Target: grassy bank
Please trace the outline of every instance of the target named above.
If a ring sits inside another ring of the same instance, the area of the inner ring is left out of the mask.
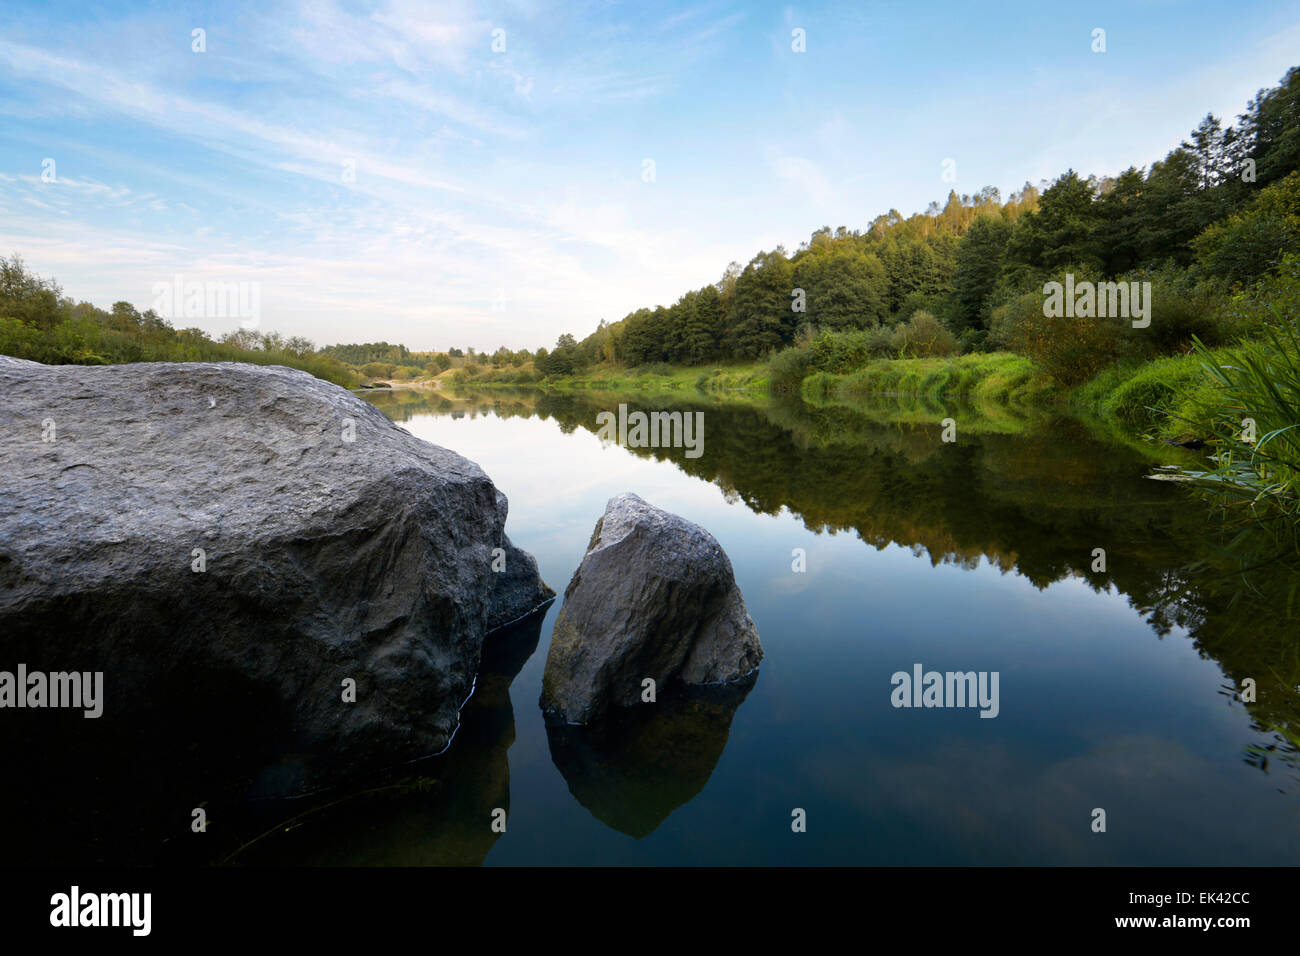
[[[1208,442],[1222,436],[1227,418],[1239,420],[1262,402],[1258,398],[1228,397],[1221,371],[1253,364],[1269,366],[1293,349],[1281,342],[1250,340],[1231,346],[1208,348],[1171,356],[1129,360],[1109,365],[1083,383],[1070,386],[1049,375],[1029,358],[1012,352],[974,353],[951,357],[891,358],[850,356],[848,362],[833,350],[791,349],[772,357],[772,380],[795,387],[807,403],[855,405],[884,396],[911,396],[933,403],[960,401],[973,403],[995,418],[997,406],[1013,409],[1060,409],[1081,418],[1094,427],[1129,445]],[[1286,365],[1255,377],[1285,381]],[[817,368],[832,363],[833,372]]]
[[[1010,353],[969,354],[952,358],[874,359],[849,372],[838,374],[822,371],[814,372],[801,380],[800,391],[806,400],[823,402],[834,398],[855,399],[870,395],[911,395],[936,399],[953,398],[985,402],[1024,403],[1039,401],[1056,391],[1053,386],[1028,359]]]
[[[1215,386],[1199,358],[1184,356],[1112,367],[1082,386],[1073,388],[1056,383],[1029,359],[1010,352],[919,358],[870,358],[839,374],[805,366],[792,373],[778,361],[696,367],[675,367],[659,364],[629,368],[613,365],[592,366],[572,375],[521,378],[509,370],[484,369],[474,376],[443,375],[450,387],[493,388],[538,388],[549,391],[668,393],[685,391],[766,393],[773,388],[797,392],[807,403],[822,406],[841,404],[858,407],[879,397],[919,398],[936,407],[946,400],[973,403],[992,410],[993,406],[1078,408],[1129,432],[1153,432],[1164,438],[1186,438],[1197,432],[1195,425],[1180,426],[1168,418],[1169,413],[1197,422],[1208,422]]]
[[[927,421],[959,406],[976,413],[996,431],[1016,432],[1043,412],[1068,414],[1085,422],[1094,431],[1159,458],[1170,451],[1168,443],[1199,445],[1221,438],[1227,417],[1245,417],[1212,369],[1242,364],[1239,348],[1259,350],[1261,362],[1281,347],[1261,342],[1163,357],[1131,358],[1107,366],[1082,384],[1066,385],[1024,355],[1008,352],[902,358],[873,354],[855,334],[832,333],[786,349],[763,361],[702,366],[639,365],[631,368],[612,364],[592,365],[570,375],[538,376],[535,369],[458,369],[441,376],[451,388],[530,388],[544,391],[650,395],[695,392],[767,397],[771,393],[796,394],[808,405],[827,410],[837,405],[862,413],[873,409],[895,420]]]
[[[712,392],[742,389],[766,392],[771,383],[766,361],[749,363],[693,367],[677,367],[660,364],[645,365],[631,368],[614,365],[596,365],[568,375],[537,377],[526,368],[519,371],[484,368],[480,373],[450,378],[452,385],[477,388],[509,388],[530,387],[547,390],[648,391],[652,392],[690,390]]]
[[[1142,363],[1112,366],[1075,390],[1071,397],[1072,403],[1125,431],[1142,433],[1150,438],[1177,441],[1208,438],[1213,434],[1213,419],[1222,402],[1221,388],[1206,367],[1206,358],[1194,353]],[[1228,362],[1229,349],[1215,349],[1208,353],[1214,362]]]

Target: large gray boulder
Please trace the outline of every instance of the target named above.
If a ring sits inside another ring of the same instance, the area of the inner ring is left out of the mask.
[[[458,726],[458,711],[472,693],[485,634],[527,615],[553,597],[530,556],[514,547],[505,534],[507,500],[474,462],[415,438],[348,391],[290,368],[221,363],[46,366],[0,356],[0,669],[104,671],[104,715],[66,726],[107,744],[128,733],[170,733],[168,746],[191,747],[197,734],[219,738],[233,761],[281,761],[271,774],[252,766],[232,768],[262,789],[294,794],[445,749]],[[355,703],[343,700],[347,679],[355,681]]]
[[[584,559],[568,585],[554,628],[543,680],[541,705],[547,716],[579,725],[596,721],[612,707],[627,707],[641,702],[643,679],[654,679],[657,692],[679,682],[688,685],[726,684],[746,678],[757,669],[763,654],[758,634],[735,581],[729,559],[713,536],[696,524],[650,505],[634,494],[624,493],[609,500],[604,516],[597,523]]]

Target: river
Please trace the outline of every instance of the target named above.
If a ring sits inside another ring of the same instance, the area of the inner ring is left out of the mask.
[[[409,432],[477,461],[509,498],[513,542],[536,556],[543,578],[562,595],[609,497],[627,490],[708,528],[727,552],[767,653],[755,683],[726,695],[671,703],[599,745],[545,723],[537,702],[556,603],[537,628],[495,648],[451,750],[393,781],[310,813],[241,849],[229,862],[404,864],[1129,864],[1293,864],[1300,846],[1295,749],[1275,727],[1296,726],[1294,629],[1263,611],[1264,602],[1200,580],[1185,565],[1208,549],[1207,509],[1179,486],[1150,478],[1160,461],[1193,462],[1190,452],[1154,450],[1059,413],[937,406],[888,398],[854,407],[806,405],[794,397],[508,393],[453,396],[405,392],[371,398]],[[597,414],[629,409],[703,412],[703,449],[626,447],[598,438]],[[997,707],[897,707],[893,674],[926,671],[997,674]],[[1258,701],[1240,700],[1244,679],[1256,681]],[[495,809],[508,810],[504,833],[489,827]]]

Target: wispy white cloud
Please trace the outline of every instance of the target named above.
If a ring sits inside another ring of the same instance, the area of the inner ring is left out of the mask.
[[[808,200],[818,207],[830,207],[836,198],[836,193],[825,173],[816,163],[804,157],[773,153],[767,159],[773,173],[780,179],[797,187]]]
[[[365,13],[352,13],[330,0],[302,0],[296,10],[297,21],[288,31],[298,48],[314,51],[321,60],[331,63],[391,63],[413,74],[436,66],[463,72],[471,59],[471,50],[477,45],[487,46],[491,22],[475,14],[468,4],[460,2],[442,2],[435,6],[411,0],[392,0],[375,10]]]

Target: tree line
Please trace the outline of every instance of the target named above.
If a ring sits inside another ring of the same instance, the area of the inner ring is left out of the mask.
[[[1153,281],[1161,293],[1149,341],[1158,351],[1183,348],[1193,335],[1211,340],[1248,330],[1263,308],[1294,308],[1300,286],[1300,67],[1293,66],[1277,86],[1259,92],[1232,126],[1209,114],[1184,141],[1148,168],[1131,167],[1112,177],[1082,176],[1071,168],[1040,188],[1027,183],[1004,200],[993,186],[965,196],[951,190],[945,202],[906,218],[894,208],[861,230],[820,228],[792,254],[783,247],[759,252],[746,264],[731,263],[718,281],[684,293],[671,305],[639,308],[616,322],[603,321],[581,341],[566,332],[552,349],[420,352],[392,343],[337,344],[318,349],[307,339],[240,329],[214,339],[196,328],[177,329],[157,314],[119,301],[107,310],[66,297],[56,283],[31,274],[16,254],[0,261],[0,352],[50,363],[237,360],[289,364],[348,385],[360,376],[410,378],[467,365],[518,370],[521,378],[570,374],[595,363],[692,365],[760,359],[819,336],[841,336],[823,351],[869,355],[947,354],[1008,348],[1028,355],[1057,378],[1080,380],[1130,347],[1106,324],[1053,326],[1041,316],[1041,286],[1068,271],[1089,279],[1138,278]]]
[[[759,252],[746,264],[731,263],[717,282],[686,292],[673,304],[641,308],[612,323],[604,321],[584,340],[562,335],[553,351],[539,350],[538,371],[557,375],[595,363],[697,365],[720,361],[758,359],[791,344],[810,329],[837,331],[893,329],[921,312],[937,318],[963,352],[1007,346],[1006,336],[997,335],[994,311],[1069,269],[1103,279],[1135,274],[1189,272],[1195,281],[1218,282],[1227,290],[1259,280],[1300,250],[1300,184],[1294,174],[1300,167],[1300,69],[1291,68],[1278,86],[1259,92],[1232,126],[1208,114],[1188,138],[1148,168],[1129,167],[1113,177],[1082,176],[1071,168],[1041,189],[1028,184],[1005,200],[989,186],[970,196],[949,192],[946,202],[906,218],[893,208],[861,230],[820,228],[792,254],[783,247]]]

